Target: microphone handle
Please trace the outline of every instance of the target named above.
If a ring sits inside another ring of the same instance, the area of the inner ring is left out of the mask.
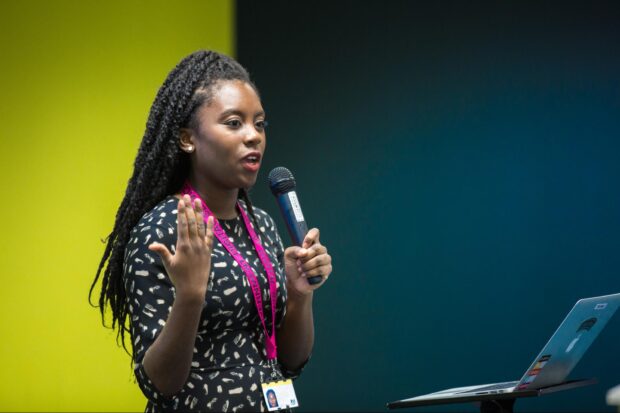
[[[294,245],[301,246],[308,231],[307,225],[303,217],[295,191],[291,191],[277,195],[277,202],[280,208],[281,213],[285,221],[286,226],[291,239]],[[323,278],[319,275],[307,278],[309,284],[314,285],[320,283]]]

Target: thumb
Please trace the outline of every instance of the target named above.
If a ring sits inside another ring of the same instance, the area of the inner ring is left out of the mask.
[[[319,241],[320,232],[318,228],[312,228],[306,235],[302,243],[302,247],[304,248],[308,248],[310,247]]]
[[[172,255],[166,246],[162,244],[157,242],[154,242],[148,246],[148,249],[152,251],[157,253],[161,258],[165,266],[169,265],[172,259]]]

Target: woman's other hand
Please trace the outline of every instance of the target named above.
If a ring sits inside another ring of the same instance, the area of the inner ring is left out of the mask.
[[[332,261],[331,256],[327,253],[327,248],[320,243],[320,233],[317,228],[313,228],[307,234],[304,239],[301,247],[295,246],[287,248],[284,254],[285,260],[285,270],[287,281],[287,288],[289,296],[292,297],[296,294],[301,295],[305,295],[309,294],[316,289],[321,287],[329,277],[332,271]],[[322,279],[320,283],[316,284],[310,284],[306,278],[320,275]]]
[[[205,228],[204,214],[200,200],[195,198],[193,207],[190,195],[185,195],[178,201],[177,216],[177,242],[174,255],[171,253],[165,245],[155,242],[149,245],[149,249],[159,254],[166,270],[178,294],[194,295],[204,300],[211,270],[211,255],[213,244],[213,216],[209,217]]]

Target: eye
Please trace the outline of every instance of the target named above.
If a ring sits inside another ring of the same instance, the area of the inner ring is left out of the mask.
[[[231,119],[224,122],[225,124],[226,125],[233,129],[237,129],[241,127],[242,125],[241,121],[238,119]]]
[[[268,125],[268,122],[265,120],[260,120],[255,123],[255,127],[260,130],[264,130]]]

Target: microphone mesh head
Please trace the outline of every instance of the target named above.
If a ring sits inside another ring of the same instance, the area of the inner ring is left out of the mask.
[[[296,183],[292,173],[288,169],[284,167],[276,167],[270,172],[268,177],[269,185],[273,194],[276,196],[293,190],[296,188]]]

